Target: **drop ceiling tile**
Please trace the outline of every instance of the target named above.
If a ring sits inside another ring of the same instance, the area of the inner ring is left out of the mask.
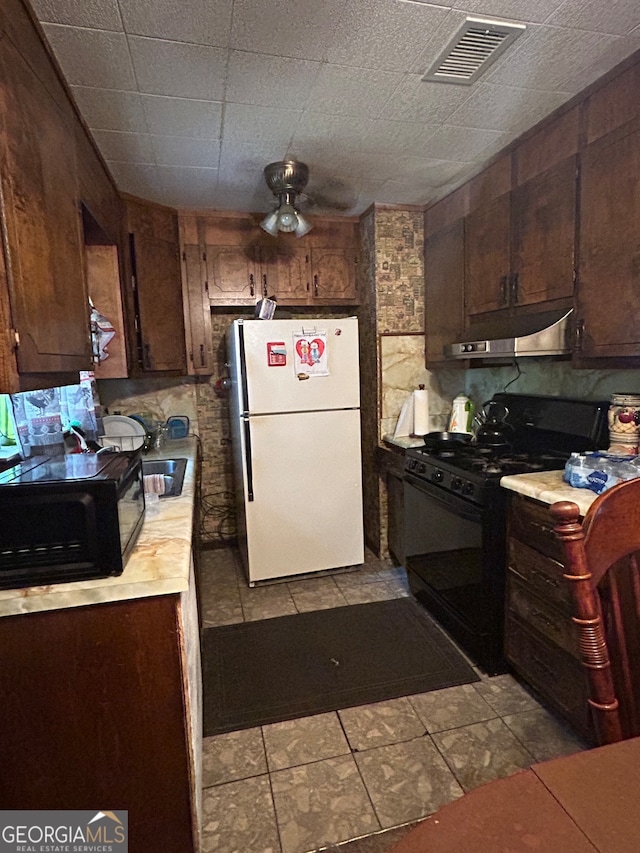
[[[72,91],[73,96],[84,119],[90,128],[94,129],[126,131],[140,133],[148,132],[140,95],[136,92],[117,91],[113,90],[73,86]]]
[[[227,102],[287,108],[303,108],[307,102],[311,90],[321,67],[320,62],[239,51],[230,51],[226,92]]]
[[[535,124],[571,97],[570,92],[544,92],[540,90],[530,90],[487,83],[481,83],[472,87],[470,96],[461,107],[448,117],[447,123],[454,126],[481,128],[496,130],[523,131]]]
[[[233,2],[229,0],[189,0],[188,5],[182,0],[119,0],[125,28],[128,33],[167,40],[222,47],[226,47],[228,42]]]
[[[214,190],[218,180],[218,170],[215,168],[206,168],[162,165],[158,165],[156,174],[158,183],[170,189],[177,189],[181,187],[199,188],[200,187],[205,188],[211,191]]]
[[[578,73],[592,62],[594,56],[602,52],[615,40],[614,36],[593,33],[586,31],[544,26],[539,26],[523,44],[516,42],[512,50],[508,50],[488,72],[482,82],[498,83],[509,86],[516,80],[524,87],[532,89],[561,90],[566,79]]]
[[[446,160],[437,160],[415,157],[405,157],[397,161],[398,173],[402,175],[403,182],[415,181],[422,185],[430,187],[439,187],[453,180],[457,179],[470,168],[473,164],[465,162]]]
[[[430,188],[416,185],[416,183],[404,183],[391,180],[387,180],[378,191],[376,200],[382,203],[393,204],[416,204],[421,205],[427,203],[434,194]]]
[[[149,133],[156,135],[193,137],[211,139],[218,139],[221,131],[222,111],[222,102],[216,102],[149,95],[140,95]]]
[[[330,112],[338,115],[374,117],[379,115],[386,101],[402,80],[402,75],[398,73],[334,65],[324,65],[318,75],[307,103],[309,109],[320,112]]]
[[[41,22],[64,24],[79,27],[117,31],[122,31],[123,27],[117,0],[83,0],[82,4],[74,0],[31,0],[31,4]]]
[[[338,17],[342,8],[347,4],[348,0],[298,0],[294,5],[288,0],[235,0],[230,42],[231,48],[312,60],[324,60],[327,47],[333,40]]]
[[[640,3],[636,0],[610,0],[604,4],[601,0],[583,0],[579,3],[566,2],[550,17],[547,23],[560,26],[583,29],[611,34],[625,35],[640,23]]]
[[[437,125],[431,125],[378,119],[370,123],[370,129],[368,134],[362,141],[361,148],[365,153],[376,152],[396,156],[422,155],[427,141],[437,129]]]
[[[517,21],[542,23],[561,6],[564,0],[510,0],[461,0],[460,4],[463,8],[474,16],[480,15],[486,18],[506,18]]]
[[[569,76],[563,84],[563,88],[576,93],[584,89],[612,68],[638,50],[638,37],[640,37],[640,28],[635,35],[613,38],[598,55],[590,64]]]
[[[437,125],[445,121],[471,95],[471,87],[451,84],[426,82],[421,79],[421,75],[407,74],[403,79],[384,107],[384,114],[386,118],[409,122],[422,122],[432,125]]]
[[[274,199],[266,186],[262,170],[253,172],[245,172],[233,175],[219,175],[216,191],[216,205],[225,209],[266,213],[273,208]]]
[[[47,38],[63,71],[66,81],[71,85],[126,90],[135,90],[136,86],[125,34],[100,30],[84,29],[47,23],[43,28]]]
[[[256,143],[236,142],[232,140],[222,142],[220,149],[219,167],[221,174],[240,174],[254,172],[261,172],[268,163],[284,159],[287,150],[281,146],[264,146]],[[265,196],[268,200],[271,194],[265,184]]]
[[[227,104],[224,111],[223,128],[223,142],[249,142],[262,144],[269,147],[277,146],[285,151],[293,134],[301,111],[235,104]]]
[[[423,156],[434,159],[447,159],[453,157],[461,161],[477,162],[483,157],[486,150],[497,145],[501,146],[506,144],[508,134],[491,130],[468,128],[462,133],[458,127],[443,125],[427,140],[424,147]]]
[[[221,100],[223,95],[227,56],[227,51],[220,48],[132,36],[129,39],[131,55],[140,91],[144,93],[213,101]]]
[[[408,71],[423,51],[426,43],[431,39],[433,33],[449,15],[449,9],[442,6],[423,5],[394,2],[382,3],[378,0],[361,0],[357,3],[350,2],[345,7],[338,24],[338,31],[328,43],[327,59],[330,63],[360,67],[398,71]]]
[[[217,168],[220,151],[220,141],[168,136],[152,136],[151,141],[157,165]]]
[[[358,150],[361,146],[363,137],[371,132],[371,122],[363,117],[352,117],[347,119],[343,116],[338,116],[328,113],[305,110],[301,115],[296,125],[291,142],[292,146],[303,146],[320,144],[324,148],[332,148],[338,151],[343,150]]]
[[[158,190],[157,170],[156,166],[107,161],[107,165],[120,191],[144,198],[149,198]]]
[[[157,170],[157,184],[163,198],[169,200],[164,202],[179,208],[211,208],[216,207],[216,190],[218,173],[216,169],[202,168],[186,168],[166,166],[159,166]]]
[[[109,161],[155,165],[156,161],[152,144],[148,134],[144,134],[106,130],[97,130],[92,133],[104,158]]]

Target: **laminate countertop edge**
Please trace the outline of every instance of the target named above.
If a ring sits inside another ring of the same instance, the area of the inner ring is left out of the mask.
[[[60,609],[184,592],[189,588],[193,530],[193,515],[196,481],[197,441],[195,437],[168,442],[165,448],[145,454],[144,459],[188,458],[181,496],[162,499],[147,505],[144,521],[136,543],[126,562],[123,573],[119,576],[68,583],[52,584],[19,589],[0,590],[0,617]]]
[[[563,481],[563,471],[547,471],[514,475],[508,475],[501,478],[500,485],[507,490],[517,493],[549,505],[557,501],[565,500],[573,502],[579,507],[581,515],[585,515],[587,511],[598,495],[590,490],[573,488]]]

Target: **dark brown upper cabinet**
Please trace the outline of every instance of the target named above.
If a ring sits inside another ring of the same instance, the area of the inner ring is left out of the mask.
[[[131,367],[131,375],[144,375],[156,373],[186,374],[187,370],[181,264],[177,212],[167,208],[127,198],[125,203],[130,265],[128,295],[129,333],[132,339],[130,350],[138,355]]]
[[[580,201],[580,227],[576,322],[576,359],[632,357],[640,358],[640,119],[635,119],[587,146],[582,157]]]
[[[447,227],[429,236],[425,243],[425,315],[426,365],[429,370],[444,362],[444,347],[462,338],[464,327],[464,308],[463,303],[464,281],[464,221],[461,218]],[[448,362],[452,366],[464,366],[462,362]]]
[[[212,306],[254,305],[260,298],[274,296],[281,306],[353,304],[357,301],[356,284],[356,226],[353,220],[316,220],[311,233],[299,239],[290,233],[280,233],[274,237],[266,234],[259,228],[259,217],[250,215],[212,215],[199,217],[202,234],[201,246],[206,260],[209,297]]]
[[[574,289],[577,158],[573,156],[470,213],[465,222],[465,284],[466,312],[470,324],[479,315],[509,309],[546,309],[556,306],[559,300],[565,300],[568,308]]]
[[[3,104],[0,120],[0,167],[2,187],[3,252],[5,287],[0,304],[3,315],[1,362],[2,392],[55,384],[62,380],[72,381],[77,371],[92,368],[88,298],[84,276],[82,235],[74,134],[74,113],[60,85],[52,78],[44,85],[37,71],[37,57],[25,58],[11,38],[11,34],[3,31],[0,40],[0,64]],[[4,13],[0,25],[4,28]]]

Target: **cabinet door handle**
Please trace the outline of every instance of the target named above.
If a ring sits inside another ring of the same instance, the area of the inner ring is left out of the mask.
[[[200,356],[201,366],[205,366],[205,348],[204,344],[200,344]]]
[[[249,274],[249,279],[250,295],[253,296],[255,295],[254,277],[253,274]]]
[[[509,276],[505,275],[500,278],[500,305],[507,305],[508,283]]]
[[[152,365],[150,351],[150,344],[144,344],[143,349],[143,353],[144,353],[143,357],[144,367],[147,369],[151,369]]]
[[[580,319],[576,322],[575,329],[575,350],[578,352],[582,352],[583,344],[585,328],[584,320]]]
[[[314,296],[318,296],[319,288],[318,274],[314,275]]]
[[[267,297],[268,290],[267,285],[267,275],[263,273],[263,287],[262,289],[263,295],[266,299]]]
[[[514,273],[511,277],[510,289],[511,293],[511,299],[514,304],[517,304],[519,300],[519,273]]]

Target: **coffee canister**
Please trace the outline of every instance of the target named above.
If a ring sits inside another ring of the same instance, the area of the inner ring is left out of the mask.
[[[609,452],[614,453],[633,455],[638,454],[640,446],[640,395],[619,393],[612,395],[608,415],[609,437]]]

